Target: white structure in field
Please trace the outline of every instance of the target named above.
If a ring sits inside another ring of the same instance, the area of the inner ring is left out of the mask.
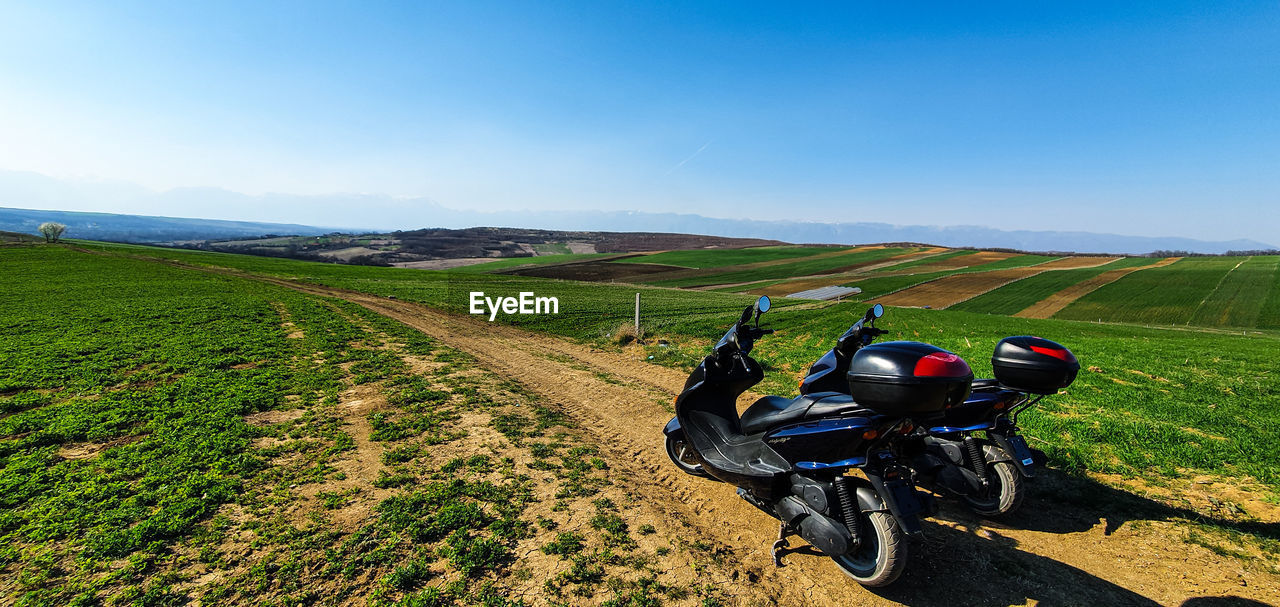
[[[830,286],[808,290],[790,294],[785,296],[787,298],[808,299],[815,300],[825,300],[838,299],[849,295],[861,293],[861,289],[856,287]]]

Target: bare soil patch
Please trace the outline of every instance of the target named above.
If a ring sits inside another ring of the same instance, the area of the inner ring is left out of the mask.
[[[1151,265],[1136,267],[1115,269],[1104,272],[1092,278],[1062,290],[1019,312],[1013,316],[1028,318],[1049,318],[1081,297],[1132,272],[1169,265],[1181,259],[1177,257],[1160,259]]]
[[[129,444],[141,440],[146,435],[131,435],[116,438],[103,442],[69,443],[60,446],[58,452],[59,457],[70,460],[87,459],[93,457],[110,448]]]
[[[292,421],[301,417],[306,412],[302,409],[293,409],[291,410],[270,410],[251,414],[244,417],[245,422],[252,426],[260,427]]]

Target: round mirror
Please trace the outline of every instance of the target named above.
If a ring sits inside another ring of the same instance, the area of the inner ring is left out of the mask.
[[[769,310],[771,306],[771,302],[769,296],[762,296],[756,301],[756,306],[757,310],[761,313],[765,313]]]
[[[879,318],[883,316],[884,312],[884,308],[882,304],[877,303],[873,306],[872,310],[872,314],[875,318]]]

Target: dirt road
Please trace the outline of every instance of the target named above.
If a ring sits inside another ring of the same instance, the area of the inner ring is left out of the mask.
[[[768,554],[777,524],[735,496],[730,486],[681,474],[667,461],[660,429],[671,416],[670,402],[686,377],[681,372],[559,338],[436,311],[420,305],[364,294],[275,279],[261,279],[316,295],[341,298],[397,320],[476,357],[481,364],[560,404],[611,451],[610,463],[626,472],[661,519],[682,527],[689,538],[726,547],[725,564],[735,569],[742,588],[730,590],[740,604],[823,605],[1196,605],[1257,605],[1237,600],[1242,597],[1280,604],[1280,578],[1263,563],[1247,563],[1186,542],[1186,527],[1169,520],[1187,513],[1088,481],[1050,473],[1034,482],[1031,496],[1018,514],[1001,524],[982,519],[947,501],[938,516],[926,523],[926,539],[911,546],[911,560],[906,573],[895,586],[881,590],[866,590],[846,578],[829,560],[803,549],[784,557],[785,567],[775,569]]]

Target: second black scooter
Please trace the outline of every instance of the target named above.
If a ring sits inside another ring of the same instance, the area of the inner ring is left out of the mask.
[[[920,426],[903,445],[918,482],[926,488],[960,497],[973,511],[988,517],[1014,512],[1020,505],[1025,492],[1023,480],[1034,477],[1037,459],[1017,430],[1017,413],[1073,382],[1080,365],[1067,349],[1051,341],[1029,335],[1004,338],[996,347],[992,360],[996,378],[973,381],[971,394],[964,402],[913,420]],[[801,394],[848,391],[848,382],[841,381],[850,370],[857,353],[887,331],[874,327],[874,321],[884,315],[883,305],[876,304],[838,339],[835,347],[813,364],[800,386]],[[876,347],[892,347],[896,342],[886,342]]]

